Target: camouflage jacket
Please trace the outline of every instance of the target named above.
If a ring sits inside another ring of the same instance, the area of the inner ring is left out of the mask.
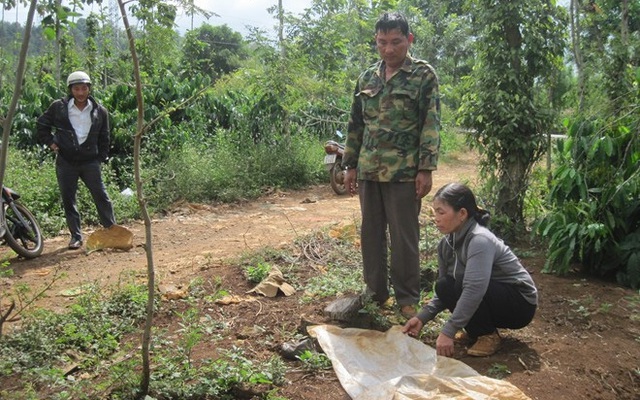
[[[388,80],[384,81],[384,62],[380,61],[373,65],[360,75],[356,84],[350,117],[343,165],[350,168],[357,168],[358,179],[385,182],[405,182],[414,180],[419,170],[436,170],[439,146],[440,110],[438,80],[434,69],[424,61],[414,59],[408,56],[403,66]]]

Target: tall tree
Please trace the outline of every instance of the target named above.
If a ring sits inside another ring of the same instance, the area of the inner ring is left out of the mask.
[[[12,123],[15,112],[18,106],[18,101],[22,92],[23,79],[25,74],[27,58],[27,54],[30,38],[37,2],[36,0],[31,0],[28,12],[24,35],[19,55],[14,88],[6,116],[0,118],[0,122],[2,129],[2,133],[0,147],[0,189],[3,185],[8,151],[8,146]],[[0,221],[0,225],[4,227],[4,221]],[[4,235],[4,229],[1,233]]]
[[[426,60],[435,67],[438,74],[443,104],[453,109],[458,109],[462,93],[458,84],[463,77],[470,74],[474,63],[473,34],[470,14],[464,8],[465,0],[407,0],[402,2],[409,16],[417,9],[418,13],[412,20],[412,30],[415,36],[415,41],[411,52],[418,57]]]
[[[130,5],[129,9],[132,15],[141,22],[142,28],[136,44],[139,57],[141,72],[149,75],[162,74],[168,70],[172,70],[179,59],[177,40],[177,33],[173,30],[177,13],[177,6],[158,0],[138,0]]]
[[[241,61],[248,57],[244,42],[240,33],[234,31],[226,25],[218,26],[212,26],[207,23],[197,28],[186,33],[183,48],[183,60],[182,67],[191,75],[198,72],[215,78],[233,71],[237,69],[241,66]]]
[[[194,28],[194,19],[196,15],[201,15],[208,19],[213,16],[220,16],[215,13],[199,7],[195,4],[195,0],[184,0],[179,2],[178,2],[185,11],[188,16],[189,14],[190,20],[190,29],[193,30]]]
[[[578,75],[578,109],[591,115],[606,114],[618,115],[625,106],[625,100],[634,87],[633,70],[640,62],[640,54],[637,50],[640,45],[640,0],[602,0],[596,1],[588,0],[571,0],[573,53]]]
[[[129,43],[133,67],[133,74],[135,78],[137,106],[137,117],[136,130],[134,138],[134,169],[137,198],[142,213],[145,226],[145,250],[147,262],[147,296],[146,318],[143,332],[141,353],[143,362],[143,368],[139,392],[137,398],[142,399],[148,397],[150,381],[150,373],[151,369],[150,362],[151,332],[153,324],[153,315],[155,296],[155,267],[153,255],[153,248],[151,220],[146,204],[141,177],[140,158],[141,145],[144,126],[144,99],[142,91],[142,81],[139,61],[136,48],[134,35],[122,0],[117,0]]]
[[[581,46],[581,33],[580,0],[571,0],[569,5],[571,34],[571,48],[576,68],[577,78],[578,104],[578,111],[582,111],[584,105],[585,87],[585,75],[584,64]]]
[[[321,77],[329,80],[337,78],[339,72],[345,72],[350,76],[350,80],[354,80],[363,67],[373,62],[378,58],[373,46],[374,30],[374,24],[382,5],[375,5],[363,0],[334,0],[328,1],[314,0],[310,8],[306,9],[304,13],[298,17],[289,16],[288,37],[288,43],[295,47],[298,55],[302,54],[313,67],[313,71]],[[395,9],[397,1],[381,2],[393,7],[388,9]]]
[[[531,168],[543,153],[545,146],[545,134],[552,124],[552,114],[549,106],[540,95],[545,92],[541,86],[546,80],[556,73],[562,64],[565,12],[551,0],[470,0],[474,10],[474,26],[477,30],[477,63],[468,82],[468,88],[460,111],[465,125],[476,130],[473,143],[483,156],[481,166],[492,193],[496,193],[495,206],[497,214],[505,217],[501,228],[503,236],[516,236],[518,226],[523,227],[524,218],[523,214],[524,200]]]
[[[640,45],[640,0],[605,0],[599,3],[599,7],[595,2],[591,2],[599,8],[592,10],[594,27],[597,26],[601,36],[599,40],[603,43],[604,54],[600,54],[599,58],[602,67],[604,86],[609,102],[607,112],[613,115],[620,116],[626,105],[630,93],[637,89],[636,82],[631,75],[634,67],[638,67],[640,63],[640,56],[637,50]]]

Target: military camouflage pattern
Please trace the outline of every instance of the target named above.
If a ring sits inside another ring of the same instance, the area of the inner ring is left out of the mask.
[[[360,75],[357,82],[350,117],[343,165],[350,168],[357,168],[358,179],[385,182],[405,182],[414,180],[419,170],[436,170],[440,140],[439,134],[440,124],[440,106],[437,77],[433,68],[424,61],[414,59],[408,56],[403,66],[385,83],[384,78],[384,62],[379,61]]]

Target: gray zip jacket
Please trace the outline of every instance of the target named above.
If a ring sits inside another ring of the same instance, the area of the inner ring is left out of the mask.
[[[537,304],[538,299],[537,290],[530,275],[507,245],[488,229],[478,224],[472,217],[462,226],[460,230],[444,237],[438,245],[438,258],[439,278],[448,275],[452,276],[457,280],[462,280],[462,293],[451,316],[442,329],[442,333],[449,337],[453,338],[456,332],[466,326],[476,311],[487,290],[490,280],[515,285],[523,297],[531,304]],[[424,324],[429,321],[446,308],[438,297],[435,295],[422,309],[417,316]]]

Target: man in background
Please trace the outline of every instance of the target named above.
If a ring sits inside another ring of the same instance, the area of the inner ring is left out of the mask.
[[[110,134],[107,110],[90,95],[91,83],[89,75],[82,71],[74,71],[67,77],[69,95],[53,102],[37,122],[37,134],[40,141],[56,153],[56,175],[62,198],[66,220],[71,236],[68,249],[80,249],[83,244],[80,216],[76,203],[79,178],[83,181],[90,193],[96,206],[101,224],[108,229],[116,223],[112,203],[106,191],[101,174],[101,162],[107,161],[109,148]]]

